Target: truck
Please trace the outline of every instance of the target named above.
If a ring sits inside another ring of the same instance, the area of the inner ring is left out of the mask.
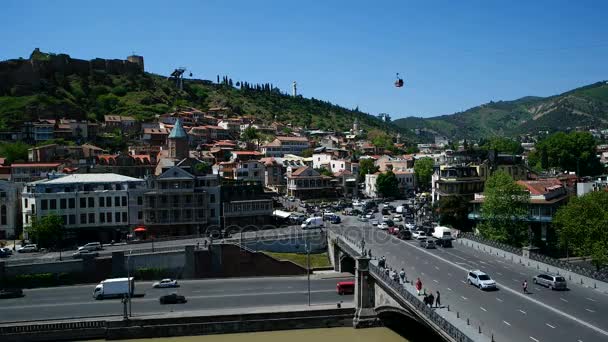
[[[450,228],[442,226],[437,226],[433,228],[433,231],[431,235],[436,239],[436,244],[443,247],[452,247],[452,237],[451,233],[452,231]]]
[[[134,277],[125,278],[112,278],[101,281],[95,288],[93,292],[93,297],[97,300],[105,299],[110,298],[123,298],[127,296],[133,297],[134,291]]]
[[[301,228],[304,229],[309,229],[320,228],[324,227],[323,218],[321,217],[311,217],[307,219],[301,224]]]

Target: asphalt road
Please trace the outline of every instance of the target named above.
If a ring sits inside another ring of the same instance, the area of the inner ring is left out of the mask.
[[[144,298],[132,298],[132,312],[134,316],[161,314],[173,311],[217,310],[218,314],[224,309],[275,306],[302,305],[308,304],[307,277],[262,277],[255,278],[218,279],[204,280],[181,280],[179,288],[167,289],[154,289],[151,282],[136,282],[136,293],[145,293]],[[65,318],[122,315],[123,308],[120,299],[96,300],[91,297],[95,284],[84,285],[24,290],[25,296],[21,298],[7,299],[0,299],[0,322],[6,322],[60,319]],[[341,301],[352,302],[353,295],[339,296],[336,291],[336,283],[351,278],[331,278],[327,275],[314,275],[311,279],[311,304],[334,304]],[[159,296],[173,292],[184,295],[188,301],[184,304],[166,305],[159,305]]]
[[[493,334],[497,341],[608,341],[608,296],[597,291],[572,284],[569,291],[553,291],[533,285],[532,278],[537,272],[526,267],[510,264],[496,257],[456,244],[452,248],[423,250],[413,241],[402,241],[366,223],[359,222],[353,217],[345,217],[342,225],[338,228],[358,241],[365,235],[366,249],[371,247],[373,256],[386,256],[388,266],[399,270],[404,267],[409,280],[420,277],[427,291],[441,291],[442,305],[450,305],[451,310],[459,311],[464,319],[470,318],[471,324],[481,325],[483,331]],[[482,291],[466,283],[466,274],[468,269],[479,269],[486,272],[498,282],[498,290],[489,292]],[[527,295],[522,294],[521,284],[525,278],[529,281],[531,294]]]

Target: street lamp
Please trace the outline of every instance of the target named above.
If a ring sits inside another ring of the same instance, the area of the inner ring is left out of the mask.
[[[310,280],[310,244],[307,236],[306,241],[307,263],[307,278],[308,298],[308,306],[312,305],[311,304],[311,299]]]
[[[127,272],[128,292],[128,301],[129,313],[129,317],[132,317],[132,312],[131,308],[132,308],[131,304],[131,300],[132,294],[131,296],[132,288],[130,273],[130,261],[132,250],[129,250],[129,254],[127,260]]]

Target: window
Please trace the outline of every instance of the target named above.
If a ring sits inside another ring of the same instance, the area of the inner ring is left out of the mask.
[[[122,217],[122,222],[126,222],[128,221],[127,216],[127,212],[123,212],[121,213]]]
[[[114,206],[116,207],[120,207],[121,203],[120,205],[120,198],[119,196],[115,196],[114,199]]]
[[[76,224],[75,223],[75,214],[72,214],[68,216],[69,220],[69,224],[72,225]]]
[[[67,216],[65,215],[60,216],[62,217],[63,225],[66,225],[68,222]]]
[[[108,196],[107,198],[106,196],[106,205],[107,207],[111,207],[112,205],[112,197]]]
[[[94,198],[93,197],[89,197],[88,200],[88,207],[90,208],[94,208],[95,206],[94,202]]]
[[[80,224],[87,224],[87,218],[86,214],[82,213],[81,215],[80,213]]]
[[[42,200],[41,201],[41,210],[47,210],[48,208],[48,200],[44,199]]]
[[[93,213],[89,213],[88,216],[88,220],[89,224],[94,224],[95,222],[95,214]]]
[[[0,224],[3,225],[7,225],[7,209],[6,205],[2,205],[0,209]]]
[[[138,196],[137,200],[137,204],[139,205],[143,205],[143,198],[142,196]]]
[[[79,203],[80,201],[79,206],[80,208],[84,208],[88,207],[86,205],[86,198],[80,198]]]
[[[210,217],[215,217],[215,209],[211,208],[213,209],[210,209]]]
[[[67,207],[67,200],[62,198],[61,200],[60,198],[60,209],[66,209]]]
[[[115,216],[114,221],[118,223],[119,222],[121,222],[121,217],[120,212],[115,212]]]
[[[126,207],[127,205],[127,197],[125,196],[124,195],[121,199],[121,203],[123,207]]]
[[[210,203],[215,203],[215,194],[210,194]]]
[[[138,220],[142,220],[143,218],[143,213],[142,211],[138,211]]]
[[[99,213],[99,222],[101,223],[105,223],[105,213]]]
[[[26,197],[24,200],[24,207],[27,208],[28,206],[28,200]]]
[[[68,201],[68,208],[70,209],[74,209],[75,207],[75,199],[73,198],[69,198]]]
[[[112,223],[112,216],[111,214],[113,213],[106,213],[106,220],[108,223]]]
[[[57,209],[57,203],[56,199],[52,199],[50,200],[50,204],[49,206],[51,210],[53,210]]]
[[[100,197],[99,200],[99,207],[105,207],[105,199],[104,197]]]

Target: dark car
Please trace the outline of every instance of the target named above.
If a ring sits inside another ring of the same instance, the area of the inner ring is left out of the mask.
[[[182,304],[187,302],[185,296],[179,295],[175,294],[177,293],[171,293],[173,294],[164,295],[160,297],[160,304]]]
[[[333,224],[337,224],[341,223],[341,218],[339,216],[335,215],[330,218],[330,222]]]
[[[400,229],[398,234],[398,238],[404,240],[408,240],[412,239],[412,235],[411,231],[410,231],[406,229]]]
[[[451,247],[453,247],[452,243],[452,239],[446,238],[436,239],[436,245],[446,248]]]
[[[0,299],[15,298],[19,298],[24,296],[22,289],[18,288],[14,288],[10,289],[0,289]]]

